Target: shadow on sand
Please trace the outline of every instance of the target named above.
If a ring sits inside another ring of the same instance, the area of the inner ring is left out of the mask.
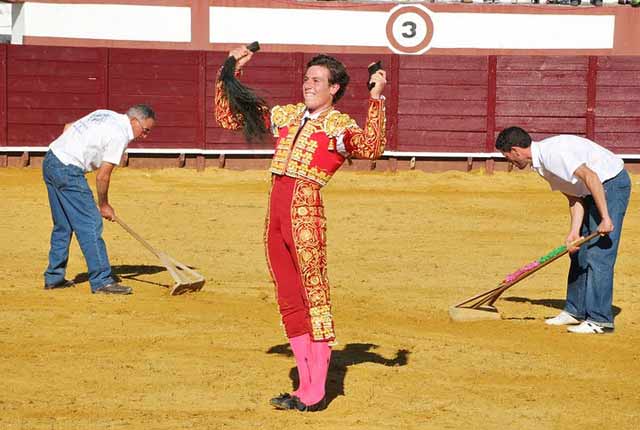
[[[169,285],[144,280],[136,278],[140,275],[155,274],[167,270],[164,266],[148,265],[114,265],[112,268],[112,273],[118,282],[124,280],[131,279],[136,281],[168,288]],[[76,283],[88,282],[88,272],[77,274],[73,280]]]
[[[564,309],[565,300],[553,299],[533,299],[522,297],[508,297],[506,298],[502,298],[502,300],[519,303],[529,303],[535,305],[539,305],[560,310]],[[616,306],[612,306],[612,310],[614,317],[621,313],[621,308]]]
[[[331,360],[327,379],[326,394],[327,405],[339,395],[344,396],[344,383],[349,366],[365,363],[372,363],[379,364],[390,367],[407,365],[410,351],[403,349],[397,351],[395,357],[389,359],[385,358],[379,354],[371,351],[379,347],[378,345],[367,343],[351,343],[346,345],[342,350],[333,349],[331,356]],[[293,354],[288,343],[272,346],[267,352],[269,354],[278,354],[293,358]],[[293,388],[297,387],[299,383],[297,368],[294,365],[289,374]]]

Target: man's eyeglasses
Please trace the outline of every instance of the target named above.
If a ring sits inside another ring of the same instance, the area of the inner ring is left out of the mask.
[[[138,123],[142,129],[142,134],[143,136],[147,136],[151,131],[151,129],[149,128],[144,127],[138,118],[134,118]]]

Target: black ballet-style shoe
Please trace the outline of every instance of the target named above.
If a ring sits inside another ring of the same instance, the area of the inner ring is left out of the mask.
[[[292,396],[283,401],[281,405],[285,406],[281,409],[296,410],[302,412],[315,412],[320,411],[326,409],[326,397],[316,403],[312,405],[307,405],[300,400],[297,396]]]
[[[291,395],[288,393],[281,393],[281,394],[271,399],[269,403],[273,406],[278,409],[290,409],[288,406],[287,401],[291,399]]]

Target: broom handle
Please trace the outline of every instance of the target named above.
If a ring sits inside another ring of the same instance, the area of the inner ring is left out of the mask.
[[[487,304],[491,306],[498,299],[501,294],[509,288],[562,256],[567,253],[569,248],[582,245],[595,237],[600,233],[595,232],[587,236],[580,238],[570,243],[566,250],[550,259],[526,272],[522,273],[519,277],[508,283],[504,282],[500,283],[496,288],[486,291],[466,299],[463,301],[455,305],[455,307],[459,307],[476,300],[482,299],[478,304]]]
[[[558,254],[541,264],[533,268],[528,271],[523,273],[517,278],[510,282],[503,283],[503,286],[507,288],[513,285],[532,274],[564,255],[568,252],[570,248],[575,247],[579,247],[588,241],[589,241],[600,234],[597,232],[595,232],[585,237],[582,237],[570,243],[564,251]]]
[[[130,228],[127,224],[122,221],[119,217],[115,216],[114,220],[133,237],[137,240],[159,259],[160,253],[154,248],[144,239],[138,234]]]
[[[569,244],[568,249],[576,246],[579,247],[583,244],[592,239],[600,234],[600,233],[596,231],[587,236],[579,238]]]
[[[501,283],[498,289],[492,294],[491,294],[487,303],[492,306],[493,304],[505,291],[521,281],[544,267],[568,253],[569,249],[573,247],[579,247],[588,241],[599,235],[597,231],[585,237],[582,237],[568,244],[565,250],[526,272],[523,273],[515,279],[510,282]]]

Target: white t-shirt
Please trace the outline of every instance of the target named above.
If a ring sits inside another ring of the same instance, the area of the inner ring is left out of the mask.
[[[115,165],[119,164],[122,155],[128,144],[134,137],[130,121],[127,115],[107,110],[97,110],[74,122],[64,133],[49,145],[50,149],[61,162],[66,165],[70,164],[79,167],[85,172],[89,172],[99,168],[104,161]]]
[[[569,195],[580,197],[588,196],[590,192],[584,183],[573,174],[583,164],[596,173],[602,183],[603,182],[614,177],[624,169],[624,164],[623,160],[608,150],[588,139],[572,135],[560,135],[545,139],[539,142],[531,142],[532,166],[541,176],[549,182],[552,190],[557,190]]]

